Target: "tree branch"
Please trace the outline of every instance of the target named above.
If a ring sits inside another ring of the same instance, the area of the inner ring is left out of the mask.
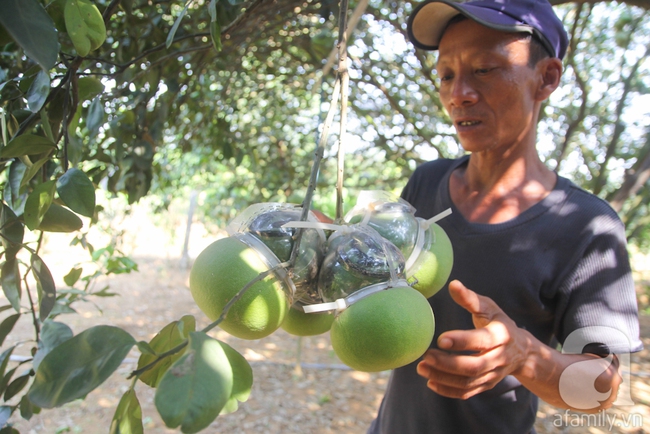
[[[581,102],[577,116],[568,124],[566,132],[557,157],[556,170],[558,172],[567,152],[568,146],[573,135],[582,123],[586,116],[588,96],[587,82],[582,76],[576,64],[575,53],[575,48],[581,39],[577,34],[583,6],[583,4],[579,4],[575,14],[575,18],[570,31],[570,39],[571,43],[568,50],[567,64],[571,66],[574,72],[575,78],[581,93]],[[587,15],[582,22],[586,24],[591,14],[593,8],[588,8]],[[580,35],[583,35],[581,30]]]
[[[623,182],[620,188],[616,190],[615,194],[609,202],[612,207],[618,212],[622,210],[624,202],[630,197],[634,196],[646,183],[650,178],[650,130],[646,135],[646,143],[644,148],[645,152],[643,152],[644,156],[638,160],[634,167],[626,171]]]
[[[650,53],[650,44],[648,44],[644,55],[639,57],[631,69],[630,72],[623,82],[623,92],[618,102],[615,113],[615,125],[612,137],[606,151],[605,159],[603,163],[599,174],[595,181],[593,190],[594,194],[599,194],[606,184],[607,164],[614,155],[621,136],[625,129],[625,125],[621,120],[623,111],[627,105],[627,98],[632,88],[632,84],[636,76],[638,70]]]
[[[378,82],[376,78],[368,68],[361,67],[363,73],[370,77],[370,82],[367,84],[371,84],[382,92],[388,101],[392,109],[404,117],[407,121],[409,118],[407,114],[400,106],[394,97],[393,97],[385,86]],[[445,155],[442,153],[440,148],[427,139],[427,134],[418,127],[415,122],[409,122],[412,126],[420,137],[424,140],[441,155]]]

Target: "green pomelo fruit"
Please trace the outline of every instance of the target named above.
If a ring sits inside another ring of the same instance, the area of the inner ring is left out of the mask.
[[[233,236],[217,240],[202,251],[195,260],[190,273],[190,290],[197,305],[213,321],[219,317],[227,303],[246,285],[261,273],[267,271],[268,267],[257,252]],[[225,331],[238,338],[252,340],[266,337],[278,329],[284,320],[290,305],[289,299],[283,288],[283,284],[273,274],[251,286],[229,310],[225,320],[218,325]]]
[[[450,275],[453,265],[453,250],[451,242],[448,236],[442,228],[436,224],[432,224],[429,229],[434,232],[435,240],[428,250],[424,250],[420,253],[419,266],[412,276],[407,276],[410,282],[417,278],[417,283],[413,284],[413,288],[418,290],[427,298],[431,297],[439,291],[446,283]]]
[[[334,314],[330,313],[305,313],[301,306],[293,306],[289,311],[284,321],[280,327],[290,334],[297,336],[313,336],[323,334],[330,330],[332,324],[335,318]]]
[[[375,372],[393,369],[415,361],[429,348],[434,333],[435,323],[433,312],[426,298],[419,292],[409,287],[398,287],[384,290],[368,296],[358,301],[339,314],[332,325],[330,332],[331,343],[335,352],[342,362],[356,370],[368,372]]]

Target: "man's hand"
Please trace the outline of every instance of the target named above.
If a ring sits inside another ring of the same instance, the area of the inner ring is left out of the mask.
[[[492,388],[506,376],[515,372],[521,367],[526,359],[531,335],[524,330],[519,328],[498,306],[492,299],[479,295],[465,287],[461,282],[456,280],[449,283],[449,292],[455,302],[472,314],[475,330],[452,330],[441,334],[438,340],[438,349],[429,349],[417,367],[418,374],[428,379],[428,387],[442,396],[465,399]],[[462,351],[466,354],[457,354]]]

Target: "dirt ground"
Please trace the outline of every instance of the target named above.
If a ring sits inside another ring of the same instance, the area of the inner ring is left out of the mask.
[[[239,340],[217,329],[212,335],[230,344],[250,361],[255,376],[251,397],[234,413],[218,417],[205,433],[262,433],[363,434],[375,416],[389,377],[389,371],[371,374],[354,371],[341,364],[334,354],[327,335],[299,338],[280,330],[268,337],[257,341]],[[124,328],[138,340],[150,340],[162,327],[186,314],[195,315],[198,329],[208,324],[207,319],[194,304],[188,289],[188,270],[179,266],[177,241],[169,245],[169,232],[152,232],[151,222],[135,224],[130,222],[130,234],[124,248],[138,264],[140,272],[113,276],[105,281],[119,296],[97,300],[97,306],[89,303],[74,306],[79,313],[59,317],[77,333],[93,325],[108,324]],[[630,387],[634,405],[614,407],[606,413],[588,417],[561,411],[542,402],[536,426],[539,433],[650,433],[650,354],[647,349],[640,353],[632,355]],[[118,401],[131,382],[125,378],[135,367],[139,353],[134,349],[114,375],[85,398],[52,410],[46,410],[26,421],[15,414],[11,421],[22,434],[50,433],[107,433]],[[175,433],[179,431],[166,428],[157,413],[153,402],[154,390],[139,382],[136,392],[142,407],[145,434]],[[65,267],[57,268],[56,263],[69,265],[73,258],[65,246],[69,241],[50,240],[45,262],[52,267],[55,280],[60,281],[67,271]],[[29,339],[33,334],[30,324],[22,319],[4,344]],[[191,254],[195,256],[211,239],[204,233],[197,231]],[[650,349],[650,317],[642,316],[644,343]]]

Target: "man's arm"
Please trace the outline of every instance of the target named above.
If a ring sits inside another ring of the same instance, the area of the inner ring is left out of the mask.
[[[618,387],[622,381],[615,358],[603,358],[590,354],[564,354],[545,345],[527,331],[517,326],[490,298],[479,295],[458,281],[452,281],[449,285],[450,294],[457,303],[472,314],[475,330],[453,330],[441,334],[438,340],[438,349],[429,349],[416,369],[420,375],[428,379],[428,387],[443,396],[465,399],[492,388],[507,375],[512,375],[520,381],[522,385],[549,404],[564,408],[574,408],[562,398],[559,387],[561,374],[571,365],[578,366],[571,373],[571,387],[583,388],[587,392],[595,390],[607,397],[596,408],[576,410],[594,412],[607,408],[615,401]],[[592,362],[575,364],[587,361]]]

